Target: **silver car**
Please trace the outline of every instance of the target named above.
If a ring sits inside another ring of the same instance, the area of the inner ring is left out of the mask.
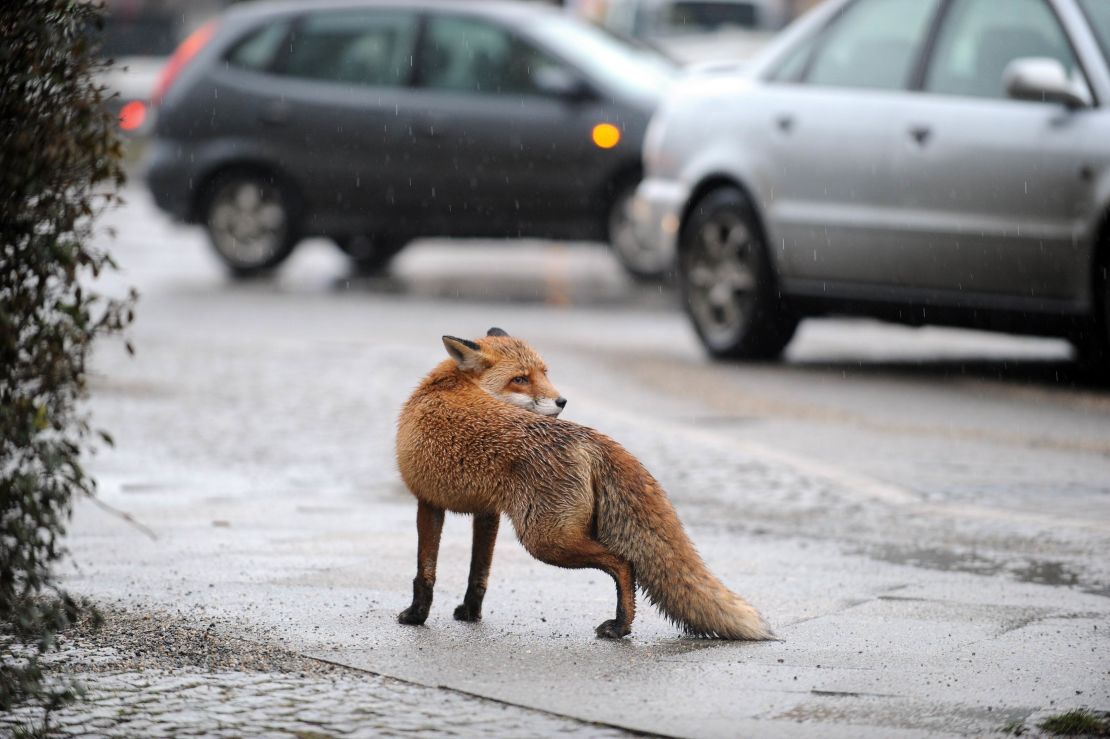
[[[802,317],[834,313],[869,315],[910,324],[944,324],[1067,337],[1090,359],[1104,363],[1110,355],[1110,86],[1110,0],[830,0],[792,26],[744,74],[692,77],[674,87],[648,127],[644,148],[646,174],[634,204],[636,228],[645,248],[664,264],[674,260],[689,317],[708,351],[719,357],[766,358],[780,354]]]

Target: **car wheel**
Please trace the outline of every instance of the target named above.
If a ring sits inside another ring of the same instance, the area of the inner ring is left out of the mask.
[[[1104,246],[1102,257],[1095,267],[1094,292],[1094,311],[1088,324],[1086,333],[1074,340],[1078,353],[1080,363],[1086,367],[1101,373],[1110,373],[1110,246]]]
[[[205,199],[202,216],[213,248],[235,276],[246,277],[263,273],[275,267],[288,257],[298,240],[292,201],[287,191],[266,175],[252,173],[228,173],[217,178],[209,189],[209,196]]]
[[[627,273],[638,280],[657,280],[665,276],[670,265],[655,251],[645,245],[636,235],[632,215],[636,184],[630,184],[618,189],[609,210],[607,221],[608,242],[614,254]]]
[[[680,289],[687,312],[703,345],[713,356],[725,358],[764,359],[777,357],[789,342],[797,326],[797,320],[782,304],[757,221],[749,203],[738,190],[720,189],[710,193],[696,204],[683,231],[678,264]]]
[[[337,240],[339,247],[348,255],[355,271],[362,275],[372,275],[381,273],[388,265],[394,256],[402,250],[407,243],[408,239],[394,235],[378,234],[374,235],[357,235],[344,237]]]

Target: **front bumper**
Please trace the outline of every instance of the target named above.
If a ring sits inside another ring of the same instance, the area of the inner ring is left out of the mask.
[[[655,252],[659,257],[661,263],[673,264],[677,253],[677,245],[682,213],[689,194],[686,186],[673,180],[649,178],[642,181],[636,192],[632,208],[632,218],[636,236],[643,248]]]

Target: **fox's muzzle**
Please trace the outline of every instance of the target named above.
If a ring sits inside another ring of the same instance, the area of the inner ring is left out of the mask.
[[[533,408],[535,412],[545,416],[556,417],[560,414],[567,403],[567,399],[561,396],[555,399],[546,398],[533,400]]]

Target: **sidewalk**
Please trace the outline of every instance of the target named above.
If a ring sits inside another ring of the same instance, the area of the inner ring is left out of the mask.
[[[456,737],[483,737],[495,734],[518,736],[623,737],[628,733],[449,691],[428,688],[305,657],[245,637],[242,625],[226,621],[199,623],[184,614],[167,612],[140,613],[107,608],[104,623],[98,630],[80,626],[62,637],[59,651],[48,658],[50,676],[72,675],[87,692],[81,701],[48,716],[51,736],[166,737],[295,737],[299,738],[408,736],[429,732]],[[41,711],[22,709],[0,716],[0,735],[44,724]]]

